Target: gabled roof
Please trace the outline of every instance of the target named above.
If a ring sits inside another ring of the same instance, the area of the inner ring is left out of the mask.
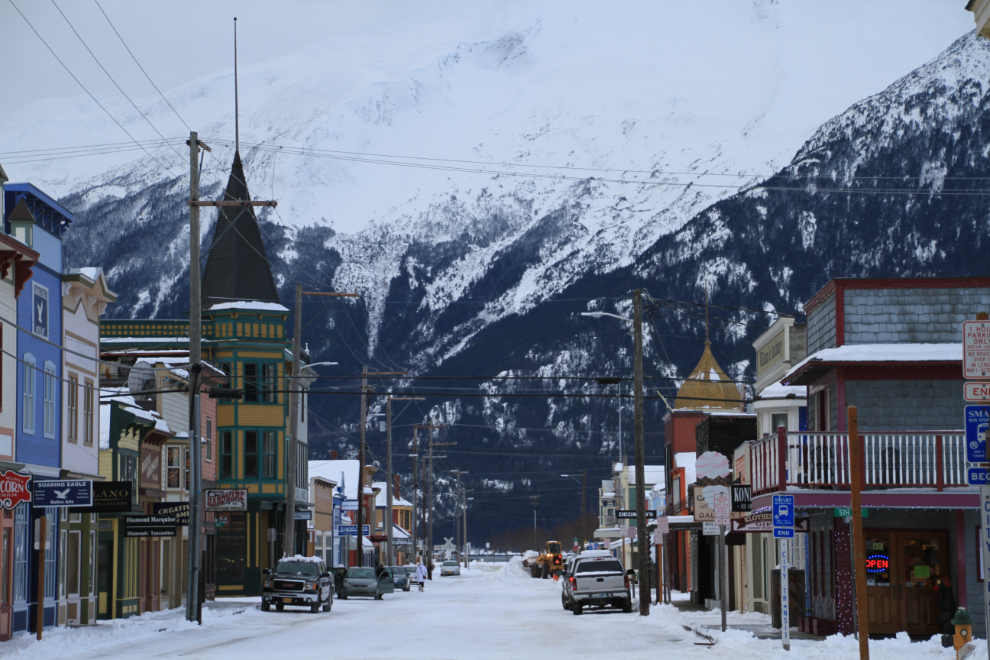
[[[220,207],[201,287],[203,307],[207,310],[214,305],[239,301],[279,302],[278,294],[258,222],[252,207]],[[239,152],[235,152],[224,200],[251,201]]]
[[[2,166],[1,164],[0,167],[0,183],[4,183],[8,181],[9,181],[9,179],[7,175]]]

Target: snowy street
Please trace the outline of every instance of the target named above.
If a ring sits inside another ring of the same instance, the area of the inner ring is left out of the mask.
[[[575,616],[561,608],[559,582],[531,579],[515,564],[480,567],[427,583],[425,592],[394,593],[380,603],[369,599],[335,600],[332,612],[315,615],[301,609],[262,613],[256,599],[221,600],[208,606],[202,627],[188,624],[177,609],[105,623],[95,627],[46,632],[43,643],[24,636],[0,646],[0,657],[24,659],[77,658],[81,659],[188,658],[252,660],[297,659],[334,657],[383,659],[454,658],[476,659],[565,658],[640,658],[657,653],[676,653],[676,658],[848,658],[857,656],[854,638],[830,638],[824,642],[794,641],[790,655],[783,651],[778,640],[757,640],[750,632],[731,630],[724,635],[717,630],[717,613],[682,613],[670,606],[654,607],[649,618],[612,611]],[[951,649],[942,649],[936,641],[913,643],[904,638],[871,642],[872,659],[955,658]],[[706,640],[684,627],[710,626],[703,631],[716,640],[715,646],[695,645]],[[750,614],[736,620],[754,624],[767,617]],[[985,646],[970,658],[985,658]]]

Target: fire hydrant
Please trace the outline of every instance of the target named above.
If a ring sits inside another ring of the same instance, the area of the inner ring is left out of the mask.
[[[966,608],[960,606],[951,622],[955,628],[955,633],[953,639],[953,646],[959,658],[959,653],[965,644],[972,640],[972,627],[973,621]]]

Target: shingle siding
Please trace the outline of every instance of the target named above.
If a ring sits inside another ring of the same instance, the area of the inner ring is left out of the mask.
[[[836,347],[835,298],[834,294],[808,314],[807,320],[808,350],[808,355],[823,349]]]
[[[961,343],[961,322],[973,319],[978,311],[990,309],[990,289],[984,288],[961,289],[957,288],[893,288],[889,289],[847,289],[843,291],[844,309],[844,344],[894,343]],[[809,315],[809,335],[813,324],[819,321]]]
[[[847,405],[857,405],[860,431],[867,432],[883,430],[937,430],[960,429],[963,424],[962,380],[933,380],[863,381],[847,380],[845,386]]]

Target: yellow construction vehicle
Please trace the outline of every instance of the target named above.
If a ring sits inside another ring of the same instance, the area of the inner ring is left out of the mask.
[[[528,563],[532,578],[548,578],[561,572],[563,568],[563,558],[561,550],[561,542],[552,540],[546,542],[546,550],[537,557],[532,558]]]

